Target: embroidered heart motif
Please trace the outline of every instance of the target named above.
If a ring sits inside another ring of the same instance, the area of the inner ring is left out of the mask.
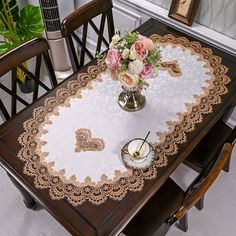
[[[103,140],[104,139],[92,138],[91,131],[88,129],[78,129],[76,132],[76,143],[75,152],[88,151],[100,151],[104,149],[105,145],[105,144]]]
[[[182,74],[182,73],[179,66],[177,61],[175,60],[171,61],[164,61],[160,62],[159,67],[160,70],[167,70],[170,74],[171,75],[175,77],[181,76]]]

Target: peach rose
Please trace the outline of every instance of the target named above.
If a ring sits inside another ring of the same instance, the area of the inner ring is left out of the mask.
[[[137,75],[132,74],[127,72],[123,73],[125,74],[121,74],[119,80],[120,78],[121,83],[125,86],[129,88],[132,88],[137,86],[139,82],[139,76]]]
[[[110,49],[107,54],[107,56],[105,60],[106,63],[108,68],[112,70],[113,70],[117,69],[120,63],[121,57],[121,55],[117,49]]]
[[[110,70],[110,74],[113,80],[119,80],[119,74],[117,70]]]
[[[155,46],[152,40],[144,36],[140,35],[138,35],[138,39],[137,42],[139,42],[143,44],[145,49],[148,50],[152,50],[156,47]]]

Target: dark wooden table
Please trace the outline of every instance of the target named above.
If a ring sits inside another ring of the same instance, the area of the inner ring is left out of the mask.
[[[220,56],[223,64],[229,68],[228,74],[233,81],[228,85],[229,92],[222,97],[222,103],[214,106],[212,113],[205,115],[202,123],[196,125],[196,129],[192,132],[188,133],[186,143],[179,145],[179,150],[177,154],[170,157],[167,166],[159,169],[156,179],[146,181],[143,190],[139,192],[129,192],[122,201],[107,200],[104,204],[97,206],[87,202],[75,208],[65,200],[52,200],[48,193],[48,189],[36,189],[33,182],[34,178],[23,174],[23,162],[17,158],[17,154],[21,147],[17,140],[19,135],[24,131],[22,125],[25,120],[31,117],[33,109],[43,104],[45,98],[49,97],[55,94],[55,89],[45,95],[31,106],[21,112],[12,119],[5,123],[0,128],[0,160],[5,169],[9,171],[48,211],[51,214],[73,235],[115,235],[119,233],[150,198],[160,187],[176,168],[187,156],[216,122],[227,110],[236,94],[236,58],[198,39],[197,40],[201,42],[202,46],[211,48],[214,54]],[[136,30],[144,35],[149,36],[155,33],[162,35],[170,33],[177,36],[184,36],[191,40],[196,40],[196,39],[156,20],[150,19]],[[73,79],[78,75],[74,74],[57,87],[65,87],[68,81]],[[78,73],[86,71],[86,66]]]

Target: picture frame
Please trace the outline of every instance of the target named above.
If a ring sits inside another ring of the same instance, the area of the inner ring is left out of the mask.
[[[198,8],[200,0],[172,0],[172,1],[168,16],[185,24],[189,26],[191,26],[192,25]]]

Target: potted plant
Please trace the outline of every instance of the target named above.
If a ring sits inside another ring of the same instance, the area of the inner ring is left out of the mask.
[[[41,36],[44,29],[44,27],[39,6],[30,5],[30,4],[25,5],[21,10],[16,0],[0,0],[0,55],[17,46],[22,43],[27,41],[35,37]],[[17,76],[19,84],[25,85],[28,81],[33,81],[28,79],[28,77],[21,69],[17,68]],[[23,66],[27,68],[27,64],[25,62]],[[26,92],[23,88],[23,92]],[[19,87],[22,88],[22,86]]]

